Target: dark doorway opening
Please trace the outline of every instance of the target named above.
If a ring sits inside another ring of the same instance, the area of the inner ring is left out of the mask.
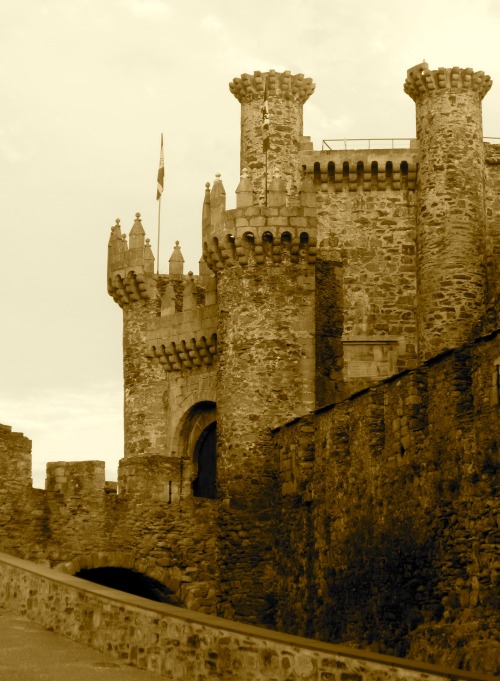
[[[213,422],[204,429],[197,441],[194,452],[194,463],[197,464],[197,477],[193,482],[193,495],[197,497],[202,497],[214,499],[217,497],[216,478],[216,422]]]
[[[159,582],[142,573],[130,569],[115,567],[102,567],[104,568],[84,569],[75,574],[75,576],[85,580],[155,601],[179,606],[183,604],[172,594],[172,592]]]

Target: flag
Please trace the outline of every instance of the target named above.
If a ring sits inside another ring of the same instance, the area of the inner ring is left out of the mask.
[[[269,120],[268,94],[267,83],[267,77],[266,79],[264,91],[264,100],[262,108],[262,126],[263,148],[263,152],[266,153],[270,148]]]
[[[164,183],[164,161],[163,138],[163,134],[161,134],[161,146],[159,166],[157,178],[157,192],[156,199],[159,200],[163,191]]]

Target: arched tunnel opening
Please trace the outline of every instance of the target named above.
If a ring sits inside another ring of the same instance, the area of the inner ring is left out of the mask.
[[[182,606],[182,604],[167,587],[156,580],[144,574],[131,569],[115,567],[101,567],[103,568],[82,569],[73,576],[98,584],[155,601],[178,606]]]

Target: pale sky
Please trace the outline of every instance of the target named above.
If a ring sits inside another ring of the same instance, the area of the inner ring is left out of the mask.
[[[0,0],[0,165],[1,169],[0,286],[0,421],[32,439],[34,485],[43,487],[46,461],[93,459],[106,460],[106,479],[114,479],[123,448],[122,422],[121,311],[106,293],[107,240],[116,216],[128,232],[138,210],[156,255],[157,205],[155,194],[161,132],[165,139],[165,190],[163,195],[160,271],[166,271],[175,239],[179,239],[188,269],[196,271],[201,252],[201,209],[205,183],[221,172],[231,209],[239,170],[239,104],[227,87],[234,77],[257,70],[288,70],[314,78],[317,89],[304,108],[304,131],[320,150],[322,138],[415,137],[414,104],[402,89],[407,69],[425,59],[431,68],[458,66],[484,70],[495,82],[483,105],[484,135],[500,137],[500,0],[422,0],[416,4],[399,0],[217,0],[47,0]]]

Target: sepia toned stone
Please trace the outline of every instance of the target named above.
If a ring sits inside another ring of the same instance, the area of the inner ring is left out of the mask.
[[[70,574],[116,568],[145,578],[167,602],[195,611],[335,643],[493,674],[500,663],[498,612],[498,457],[500,362],[500,146],[482,141],[481,101],[492,82],[483,72],[457,68],[430,70],[426,63],[409,69],[404,89],[416,103],[417,137],[404,148],[316,149],[302,134],[302,107],[315,88],[311,80],[288,72],[245,73],[229,86],[241,106],[241,180],[236,190],[236,208],[226,208],[226,191],[219,173],[203,193],[200,273],[184,273],[182,255],[177,241],[166,273],[155,273],[151,248],[138,213],[127,240],[117,219],[108,243],[108,292],[123,311],[124,449],[116,486],[105,482],[103,462],[49,463],[45,491],[31,488],[31,441],[0,425],[0,548],[12,555],[49,564]],[[300,677],[363,681],[365,671],[338,658],[321,664],[307,653],[279,654],[252,642],[244,659],[255,679],[264,667],[277,678]],[[204,631],[194,629],[182,644],[189,651],[208,650]],[[270,147],[265,156],[261,120],[265,92],[268,96]],[[206,659],[212,673],[226,673],[220,656]]]

